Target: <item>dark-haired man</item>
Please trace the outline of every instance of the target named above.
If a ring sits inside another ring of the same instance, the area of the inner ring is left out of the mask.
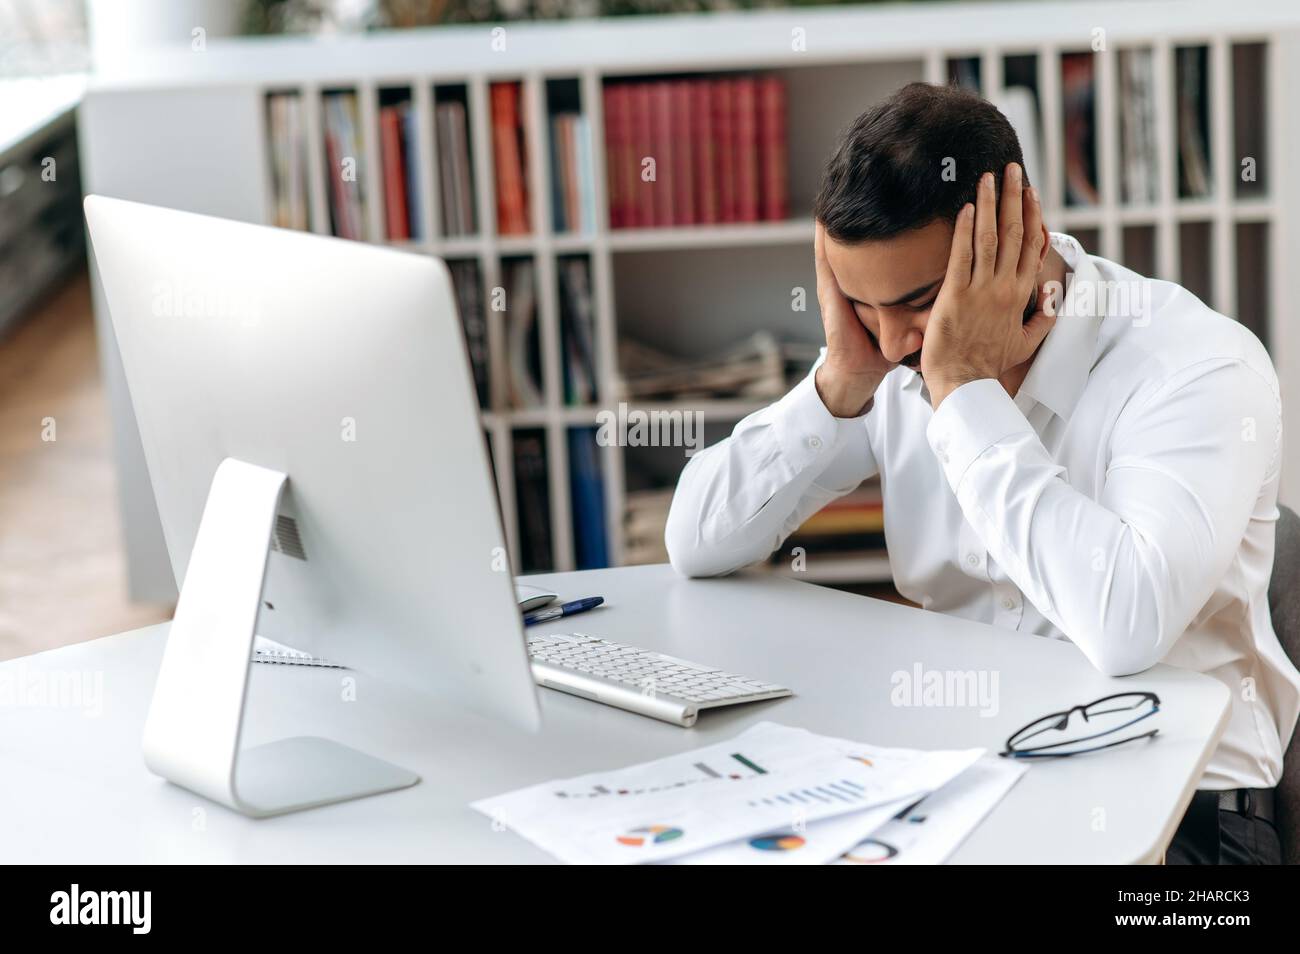
[[[1269,359],[1255,336],[1172,283],[1148,279],[1085,251],[1068,235],[1046,232],[1039,195],[1023,177],[1020,145],[1004,116],[980,98],[953,88],[912,84],[857,118],[829,160],[815,208],[818,297],[827,345],[810,375],[784,398],[741,422],[730,438],[694,456],[682,476],[668,521],[667,544],[674,567],[691,576],[719,575],[765,558],[812,513],[876,473],[882,482],[888,551],[898,591],[926,608],[1074,643],[1099,670],[1112,676],[1138,673],[1161,661],[1217,677],[1233,692],[1231,719],[1168,854],[1176,862],[1278,862],[1271,796],[1300,706],[1300,676],[1286,658],[1271,627],[1266,596],[1273,554],[1281,439],[1278,383]]]

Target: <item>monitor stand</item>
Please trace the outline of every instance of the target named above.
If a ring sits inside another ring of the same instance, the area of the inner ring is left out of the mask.
[[[144,733],[144,759],[150,771],[196,793],[251,817],[264,817],[408,787],[419,781],[419,775],[338,743],[315,737],[287,738],[241,750],[239,746],[256,623],[261,602],[273,525],[288,478],[285,474],[228,457],[218,466],[210,489],[168,637]]]

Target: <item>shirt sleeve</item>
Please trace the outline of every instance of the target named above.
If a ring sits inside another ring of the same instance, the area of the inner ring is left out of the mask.
[[[996,380],[979,380],[960,387],[945,399],[928,424],[927,437],[965,516],[990,553],[1036,608],[1076,643],[1097,668],[1110,676],[1140,672],[1161,660],[1207,602],[1233,560],[1262,487],[1280,464],[1281,420],[1276,385],[1237,359],[1214,359],[1180,372],[1130,401],[1114,425],[1102,491],[1095,501],[1072,487],[1013,400]]]
[[[833,417],[816,391],[814,376],[824,357],[824,353],[807,377],[778,402],[741,420],[730,437],[692,456],[680,477],[667,522],[665,538],[672,566],[686,576],[717,576],[766,558],[807,518],[830,501],[854,489],[877,470],[863,417],[849,419]]]

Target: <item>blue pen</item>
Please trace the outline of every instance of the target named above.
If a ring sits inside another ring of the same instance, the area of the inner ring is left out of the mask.
[[[603,597],[596,596],[564,603],[559,606],[542,609],[524,614],[524,625],[531,625],[569,616],[595,608],[604,602]]]

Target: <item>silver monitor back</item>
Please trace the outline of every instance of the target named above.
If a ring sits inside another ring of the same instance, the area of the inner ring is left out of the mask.
[[[256,623],[259,634],[532,728],[540,717],[449,271],[439,259],[347,241],[240,223],[91,195],[84,203],[95,255],[112,319],[171,561],[184,603],[187,568],[214,475],[227,457],[286,474]]]

